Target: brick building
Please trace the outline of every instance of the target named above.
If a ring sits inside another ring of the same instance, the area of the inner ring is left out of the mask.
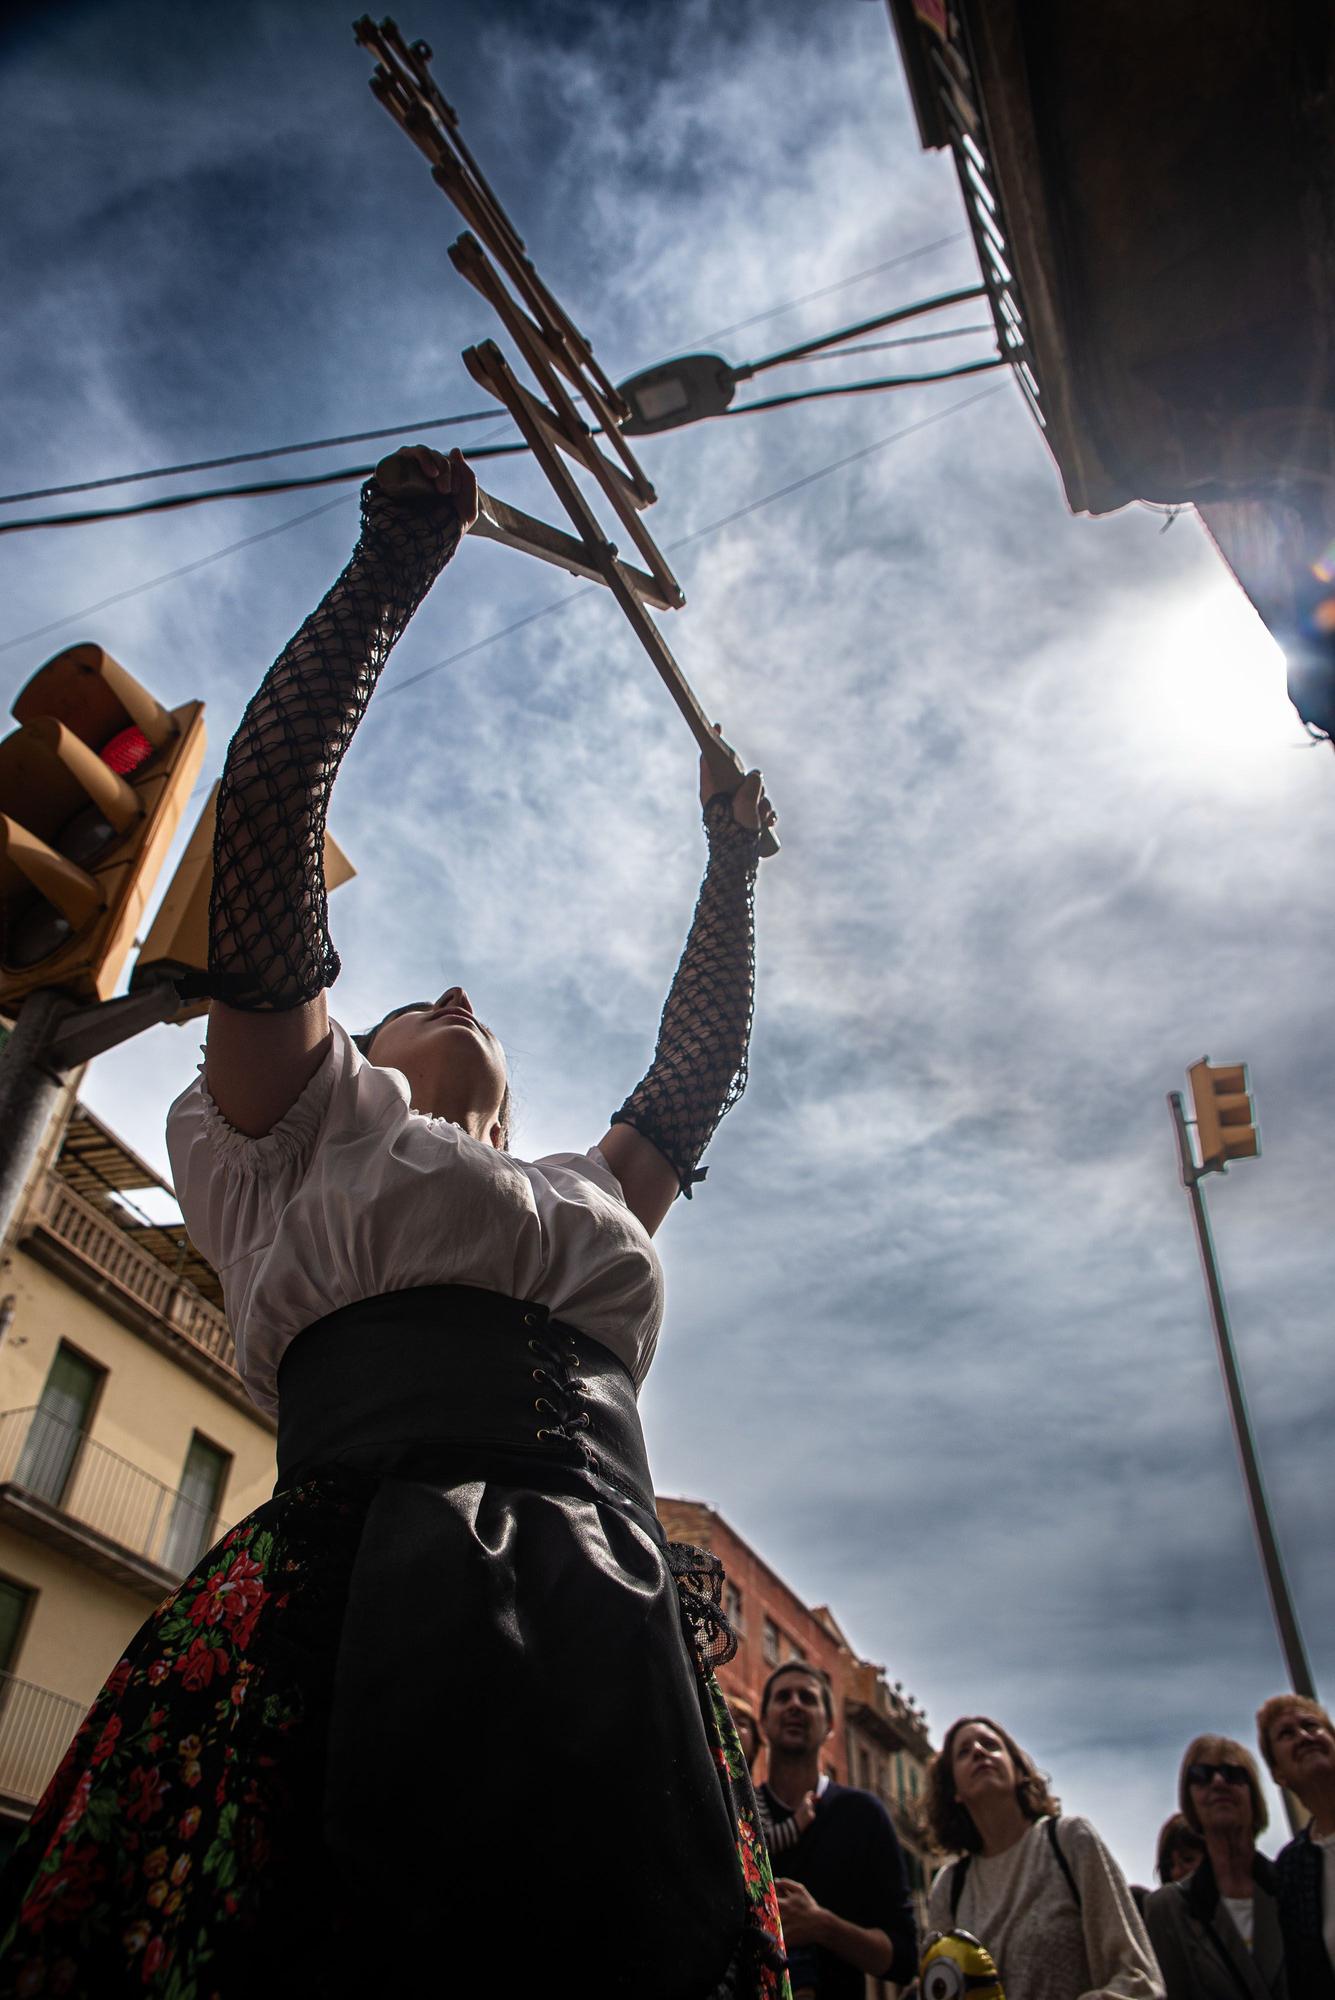
[[[725,1607],[740,1641],[734,1660],[720,1671],[720,1681],[733,1710],[758,1717],[763,1683],[775,1667],[791,1659],[806,1661],[828,1674],[834,1695],[835,1726],[826,1744],[824,1763],[833,1779],[875,1792],[889,1810],[905,1853],[922,1923],[933,1864],[918,1827],[919,1802],[925,1788],[926,1765],[933,1753],[924,1712],[899,1684],[888,1684],[883,1668],[858,1656],[827,1605],[808,1606],[716,1510],[700,1502],[659,1496],[656,1506],[669,1539],[693,1542],[717,1555],[726,1570]],[[763,1752],[756,1775],[764,1776]]]

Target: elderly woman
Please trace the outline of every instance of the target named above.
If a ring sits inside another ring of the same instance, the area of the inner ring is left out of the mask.
[[[181,1205],[193,1238],[222,1274],[241,1379],[279,1427],[276,1496],[229,1533],[136,1637],[74,1742],[12,1865],[0,1919],[0,1993],[219,2000],[469,1991],[777,2000],[786,1988],[773,1886],[745,1764],[710,1666],[727,1644],[714,1559],[664,1544],[635,1406],[662,1320],[662,1272],[650,1240],[744,1080],[752,994],[752,894],[761,830],[773,819],[756,772],[729,793],[703,783],[710,864],[649,1071],[594,1148],[526,1162],[509,1151],[509,1094],[502,1046],[457,983],[353,1038],[328,1016],[325,993],[340,968],[326,929],[322,839],[332,781],[395,641],[476,515],[477,489],[463,461],[419,449],[363,492],[363,533],[348,567],[267,675],[230,746],[218,802],[209,966],[212,1003],[204,1074],[172,1108],[168,1139]],[[417,497],[390,499],[406,465]]]
[[[1257,1852],[1254,1842],[1269,1822],[1255,1761],[1239,1743],[1216,1734],[1199,1735],[1187,1748],[1180,1771],[1179,1804],[1188,1825],[1203,1841],[1206,1855],[1189,1877],[1159,1889],[1147,1904],[1147,1926],[1165,1978],[1168,2000],[1288,2000],[1283,1947],[1276,1896],[1277,1880],[1275,1865]]]
[[[982,1942],[997,1965],[1008,2000],[1162,2000],[1163,1990],[1143,1926],[1122,1873],[1087,1820],[1065,1816],[1034,1762],[996,1722],[971,1715],[953,1723],[927,1773],[926,1816],[936,1848],[960,1856],[939,1871],[929,1897],[929,1920],[937,1932],[962,1927]]]
[[[1259,1744],[1273,1779],[1295,1795],[1312,1816],[1277,1856],[1278,1898],[1290,1992],[1298,2000],[1335,2000],[1335,1727],[1327,1710],[1316,1700],[1290,1692],[1268,1699],[1256,1716]]]

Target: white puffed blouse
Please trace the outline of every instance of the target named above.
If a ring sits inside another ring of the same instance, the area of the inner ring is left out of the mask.
[[[176,1192],[191,1239],[220,1275],[241,1378],[260,1409],[277,1412],[277,1367],[296,1334],[336,1309],[369,1297],[420,1286],[461,1283],[536,1302],[618,1355],[639,1388],[651,1362],[663,1313],[663,1271],[647,1232],[625,1203],[620,1185],[598,1148],[525,1162],[474,1139],[453,1123],[411,1110],[409,1084],[401,1072],[368,1063],[336,1022],[328,1055],[284,1119],[262,1138],[247,1137],[229,1124],[210,1096],[201,1073],[168,1111],[167,1142]]]

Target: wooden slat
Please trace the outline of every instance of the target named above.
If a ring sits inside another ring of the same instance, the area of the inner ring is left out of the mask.
[[[618,426],[606,412],[600,416],[605,437],[617,448],[625,469],[612,465],[604,456],[566,390],[554,366],[555,357],[542,328],[514,304],[476,240],[467,233],[450,246],[451,262],[491,305],[512,337],[553,407],[551,416],[558,438],[597,479],[665,591],[677,588],[658,549],[636,518],[640,510],[656,503],[657,493],[622,436]]]
[[[466,350],[462,358],[472,378],[508,409],[580,536],[684,718],[710,768],[725,786],[745,775],[745,767],[735,751],[720,738],[654,621],[649,617],[630,577],[602,530],[576,481],[550,442],[534,411],[535,399],[518,383],[495,342]],[[776,853],[779,844],[772,833],[762,834],[761,853]]]
[[[479,490],[479,517],[469,533],[509,547],[595,582],[606,582],[602,568],[580,540]],[[662,610],[677,608],[677,601],[667,597],[654,577],[628,564],[623,566],[643,600]]]

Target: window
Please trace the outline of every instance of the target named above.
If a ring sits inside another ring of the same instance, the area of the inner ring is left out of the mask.
[[[919,1774],[916,1764],[910,1764],[909,1771],[909,1789],[911,1798],[916,1799],[919,1793]]]
[[[859,1749],[858,1755],[859,1771],[859,1782],[864,1789],[870,1790],[872,1786],[872,1772],[871,1759],[865,1749]]]
[[[34,1592],[5,1578],[0,1578],[0,1674],[13,1672]]]
[[[789,1661],[806,1662],[806,1653],[802,1647],[794,1641],[788,1641],[788,1657]]]
[[[780,1636],[778,1629],[767,1616],[763,1621],[762,1650],[765,1662],[772,1667],[778,1665]]]
[[[16,1483],[54,1506],[61,1506],[65,1496],[105,1372],[73,1348],[60,1344],[33,1417],[15,1475]]]
[[[740,1638],[745,1633],[742,1592],[730,1581],[725,1581],[723,1589],[723,1610],[734,1630]]]
[[[231,1462],[231,1456],[196,1432],[192,1438],[168,1527],[163,1556],[163,1567],[181,1576],[189,1572],[213,1539],[218,1511]]]

